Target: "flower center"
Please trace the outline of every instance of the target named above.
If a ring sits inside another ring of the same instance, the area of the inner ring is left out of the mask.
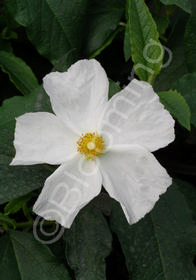
[[[100,155],[104,149],[105,148],[104,143],[103,137],[98,135],[98,133],[92,132],[94,133],[90,133],[82,134],[82,135],[77,142],[78,148],[77,146],[77,151],[78,151],[83,155],[85,156],[87,160],[92,159],[96,156]]]

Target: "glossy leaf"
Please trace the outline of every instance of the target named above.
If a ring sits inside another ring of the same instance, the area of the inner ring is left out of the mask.
[[[11,132],[10,130],[0,126],[0,143],[1,141],[0,150],[0,164],[4,165],[2,164],[8,165],[11,161],[12,157],[14,156],[15,152],[13,145],[14,134],[12,130]],[[14,127],[14,123],[12,121],[12,123]]]
[[[170,62],[168,57],[166,64],[168,61],[168,67],[163,68],[161,71],[160,75],[158,75],[155,82],[154,87],[156,91],[162,91],[169,90],[174,82],[188,72],[188,71],[185,60],[184,51],[183,45],[180,44],[171,50],[170,47],[171,53],[169,50],[169,55],[171,56],[171,60]]]
[[[191,111],[191,122],[195,127],[196,125],[196,97],[195,99],[196,93],[196,73],[191,73],[185,75],[173,84],[173,88],[176,89],[182,94],[189,106]]]
[[[18,23],[25,27],[29,39],[36,47],[39,53],[47,58],[51,61],[54,62],[68,51],[76,47],[77,46],[78,50],[81,46],[81,37],[77,35],[77,31],[83,33],[83,26],[82,21],[83,17],[81,16],[84,12],[85,6],[81,5],[81,1],[76,5],[75,1],[69,1],[70,5],[65,5],[66,1],[61,1],[61,3],[57,0],[52,1],[48,0],[19,0],[15,1],[11,0],[8,0],[7,3],[8,8],[12,6],[12,12],[15,19]]]
[[[163,44],[165,52],[164,57],[164,62],[160,73],[156,78],[154,85],[155,91],[157,92],[161,91],[165,91],[171,89],[174,82],[188,72],[187,66],[185,58],[184,45],[184,39],[182,35],[183,34],[184,34],[186,24],[189,16],[184,12],[181,12],[170,37],[167,44]]]
[[[196,276],[196,270],[193,263],[193,260],[196,249],[196,240],[195,236],[196,230],[195,223],[193,222],[191,212],[184,196],[178,189],[178,188],[175,182],[172,187],[170,187],[166,194],[162,195],[154,210],[138,223],[132,226],[129,226],[119,205],[115,204],[110,221],[113,231],[117,234],[126,259],[126,263],[131,279],[138,280],[164,280],[185,279],[194,280]]]
[[[170,91],[156,93],[160,96],[159,97],[161,102],[165,107],[179,122],[179,123],[187,129],[190,130],[190,126],[191,112],[189,107],[183,96],[178,92],[175,90],[168,90]]]
[[[15,124],[15,118],[26,112],[29,112],[34,111],[34,107],[36,100],[36,94],[35,92],[25,97],[20,96],[16,96],[5,100],[0,108],[0,126],[9,129],[13,128]]]
[[[39,87],[39,85],[37,79],[29,66],[21,59],[17,57],[13,54],[9,52],[1,51],[0,52],[0,66],[3,71],[8,74],[11,81],[19,90],[23,95],[27,95],[31,93],[34,90]]]
[[[126,25],[124,37],[124,49],[123,47],[124,53],[125,61],[128,61],[131,57],[131,49],[130,34],[129,26],[127,23]]]
[[[10,231],[10,234],[4,236],[0,238],[0,271],[1,279],[18,280],[35,280],[39,279],[48,280],[52,279],[55,280],[72,280],[66,268],[63,263],[60,263],[58,259],[53,255],[47,246],[40,243],[36,240],[32,234],[28,233],[21,232],[15,231]]]
[[[66,254],[68,262],[72,269],[74,270],[76,279],[79,280],[87,279],[96,280],[102,280],[106,279],[105,272],[105,259],[109,254],[111,250],[112,237],[109,229],[105,219],[100,211],[94,207],[89,205],[80,211],[73,224],[70,230],[65,231],[64,237],[66,244]]]
[[[30,40],[35,46],[40,54],[46,57],[54,64],[58,59],[71,50],[76,50],[76,59],[84,55],[89,57],[105,44],[116,29],[124,10],[124,3],[120,0],[95,1],[87,0],[76,0],[72,1],[64,0],[24,0],[7,0],[7,6],[12,8],[13,15],[18,23],[25,27]],[[13,14],[13,7],[15,7],[15,10]]]
[[[192,12],[191,11],[191,0],[160,0],[163,4],[168,5],[176,5],[188,13]]]
[[[102,50],[112,42],[119,30],[117,28],[121,18],[124,12],[125,6],[125,2],[121,0],[106,0],[102,1],[98,0],[88,0],[88,6],[86,21],[87,19],[86,30],[86,35],[84,45],[84,55],[87,57],[94,57],[99,54]]]
[[[12,199],[19,197],[28,193],[43,186],[46,179],[46,178],[50,176],[52,172],[43,165],[25,166],[9,166],[2,164],[0,166],[0,181],[1,185],[0,192],[0,204],[2,204]]]
[[[2,280],[6,279],[15,280],[21,280],[20,274],[18,269],[18,265],[16,261],[11,242],[8,235],[3,235],[5,236],[0,237],[0,248],[1,246],[0,255],[0,272],[2,279]]]
[[[134,62],[134,66],[135,72],[141,80],[148,81],[149,83],[153,83],[154,79],[161,69],[163,53],[162,47],[158,39],[159,38],[159,34],[157,30],[157,27],[147,6],[143,0],[128,0],[126,14],[127,12],[127,19],[128,29],[130,33],[129,35],[131,46],[132,55],[132,59]]]
[[[73,49],[71,50],[57,60],[52,70],[53,71],[63,72],[67,70],[73,63],[77,61],[76,56],[76,49]]]

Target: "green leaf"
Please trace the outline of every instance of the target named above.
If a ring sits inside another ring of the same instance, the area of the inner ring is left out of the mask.
[[[117,35],[122,29],[121,27],[118,28],[110,35],[111,36],[106,39],[108,40],[104,42],[102,46],[93,53],[91,54],[89,58],[94,58],[100,54],[105,48],[111,44]]]
[[[0,180],[1,184],[0,193],[0,204],[2,204],[10,200],[14,199],[18,197],[26,194],[30,192],[43,186],[45,179],[51,175],[51,170],[46,169],[44,165],[24,166],[7,166],[1,163],[0,168]]]
[[[179,15],[179,17],[172,33],[171,34],[167,44],[164,48],[165,48],[164,60],[163,67],[161,70],[161,72],[156,78],[155,82],[154,87],[156,91],[165,91],[171,89],[174,82],[188,72],[188,71],[185,58],[184,47],[184,41],[182,34],[184,34],[185,27],[188,19],[188,15],[184,12],[182,11]]]
[[[11,161],[12,157],[13,157],[15,152],[14,149],[13,144],[14,132],[12,132],[8,129],[4,128],[0,126],[0,143],[1,141],[0,150],[0,164],[3,164],[8,165]]]
[[[162,63],[163,52],[162,47],[158,39],[159,35],[156,25],[148,8],[144,1],[145,0],[127,0],[127,19],[128,29],[130,33],[129,36],[131,45],[132,57],[134,64],[135,73],[138,75],[141,80],[147,81],[152,84],[157,74],[160,72]]]
[[[124,12],[125,6],[124,1],[118,0],[106,0],[102,1],[98,0],[87,0],[89,8],[87,12],[86,36],[85,40],[84,51],[84,56],[90,57],[94,57],[98,55],[103,49],[111,43],[120,29],[117,29],[119,23],[122,16]]]
[[[73,49],[71,50],[57,60],[52,70],[52,71],[56,71],[61,72],[67,71],[67,70],[73,63],[77,61],[76,58],[76,49]]]
[[[154,87],[156,91],[162,91],[169,90],[174,82],[188,72],[185,60],[183,44],[180,44],[173,49],[168,48],[169,52],[171,49],[171,63],[166,67],[162,69],[160,75],[158,75],[155,82]],[[169,58],[167,58],[167,62],[169,62]]]
[[[128,224],[119,205],[115,204],[110,221],[113,231],[117,234],[126,259],[126,263],[131,279],[138,280],[166,280],[183,279],[194,280],[196,276],[196,270],[193,263],[193,259],[196,252],[196,240],[195,236],[196,230],[195,223],[193,222],[191,212],[184,196],[178,189],[178,188],[175,182],[160,199],[153,211],[138,223],[134,225],[130,226]]]
[[[36,240],[32,234],[28,233],[21,232],[15,231],[10,231],[10,235],[6,235],[0,238],[0,245],[1,249],[0,254],[0,271],[1,279],[18,280],[35,280],[39,279],[46,280],[63,280],[72,280],[64,264],[59,262],[57,258],[53,255],[47,246],[40,243]]]
[[[3,237],[0,237],[0,248],[1,246],[0,255],[0,272],[2,280],[6,279],[15,280],[21,280],[18,268],[18,266],[15,255],[14,254],[11,242],[8,235],[4,235]]]
[[[31,93],[34,90],[39,87],[38,81],[37,80],[30,67],[21,59],[17,57],[13,54],[9,52],[1,51],[0,52],[0,65],[3,71],[8,74],[11,81],[19,90],[23,95],[27,95]]]
[[[15,1],[11,0],[6,1],[8,9],[12,6],[12,12],[15,19],[18,23],[25,27],[29,39],[37,49],[39,53],[47,58],[54,63],[58,59],[62,56],[68,51],[76,47],[80,50],[81,44],[81,38],[80,33],[77,35],[77,31],[83,32],[82,16],[84,12],[85,6],[80,4],[80,0],[76,6],[75,3],[69,1],[67,5],[65,3],[68,1],[48,0],[19,0]]]
[[[165,34],[165,32],[169,25],[169,18],[165,16],[161,16],[160,14],[153,14],[153,17],[156,23],[159,34],[161,35]]]
[[[129,26],[127,23],[126,25],[124,37],[124,46],[123,50],[124,50],[125,61],[128,61],[131,57],[131,49],[130,34]]]
[[[160,0],[163,4],[168,5],[176,5],[188,13],[192,12],[191,11],[191,0]]]
[[[120,91],[121,91],[121,87],[115,82],[110,79],[109,80],[109,95],[108,93],[109,99],[115,94]]]
[[[190,130],[191,127],[190,126],[191,112],[189,107],[183,96],[178,92],[175,90],[168,90],[170,91],[156,93],[160,96],[159,97],[161,102],[165,107],[179,122],[179,123],[187,129]]]
[[[187,65],[190,71],[192,72],[196,72],[196,62],[195,64],[196,58],[196,12],[195,3],[194,3],[191,16],[186,26],[185,35],[184,34],[185,44],[185,52]]]
[[[76,58],[87,56],[89,57],[108,42],[110,43],[109,39],[116,29],[124,10],[124,2],[120,0],[95,1],[87,0],[76,0],[72,1],[62,0],[7,0],[6,2],[8,8],[12,7],[12,13],[18,23],[25,27],[29,39],[37,49],[39,53],[49,59],[53,64],[66,53],[73,49],[76,49]]]
[[[178,92],[180,92],[185,99],[189,106],[191,111],[191,122],[195,127],[196,125],[196,85],[196,73],[191,73],[185,75],[173,84],[173,88],[178,90]]]
[[[14,214],[16,213],[24,207],[28,201],[32,199],[35,195],[34,193],[28,193],[28,194],[17,198],[12,200],[7,203],[4,209],[4,213],[7,215]]]
[[[15,6],[16,4],[13,0],[13,5],[9,6],[9,10],[7,7],[7,3],[8,4],[6,0],[6,4],[5,2],[2,8],[1,6],[0,23],[1,27],[3,28],[7,27],[10,31],[12,30],[16,30],[19,26],[19,24],[13,19],[12,14],[13,14],[15,10]]]
[[[34,92],[29,95],[24,97],[20,96],[16,96],[5,100],[0,108],[0,126],[3,127],[9,128],[13,128],[15,123],[15,118],[26,112],[29,112],[34,111],[34,105],[36,101],[36,93]]]
[[[105,259],[109,254],[111,250],[112,236],[105,219],[99,210],[89,205],[81,210],[79,214],[76,218],[70,230],[65,231],[64,236],[66,244],[66,254],[68,262],[72,269],[74,270],[76,279],[79,280],[85,279],[98,280],[102,280],[106,279],[105,272]]]

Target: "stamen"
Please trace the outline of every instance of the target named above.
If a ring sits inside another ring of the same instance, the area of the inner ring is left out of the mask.
[[[78,147],[77,150],[86,157],[87,161],[88,159],[92,159],[96,156],[99,156],[103,151],[105,147],[103,137],[98,135],[99,134],[94,132],[92,133],[87,133],[84,135],[83,133],[82,135],[77,142]]]

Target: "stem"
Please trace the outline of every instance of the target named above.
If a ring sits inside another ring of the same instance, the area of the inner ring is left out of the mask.
[[[21,228],[30,227],[28,226],[32,227],[34,223],[34,220],[30,220],[25,222],[16,223],[16,228]],[[44,221],[44,226],[49,226],[54,224],[54,221]],[[42,223],[40,222],[37,224],[39,225]]]
[[[35,221],[32,220],[28,220],[30,221],[24,222],[16,223],[16,228],[24,228],[28,226],[33,226],[33,222]]]

